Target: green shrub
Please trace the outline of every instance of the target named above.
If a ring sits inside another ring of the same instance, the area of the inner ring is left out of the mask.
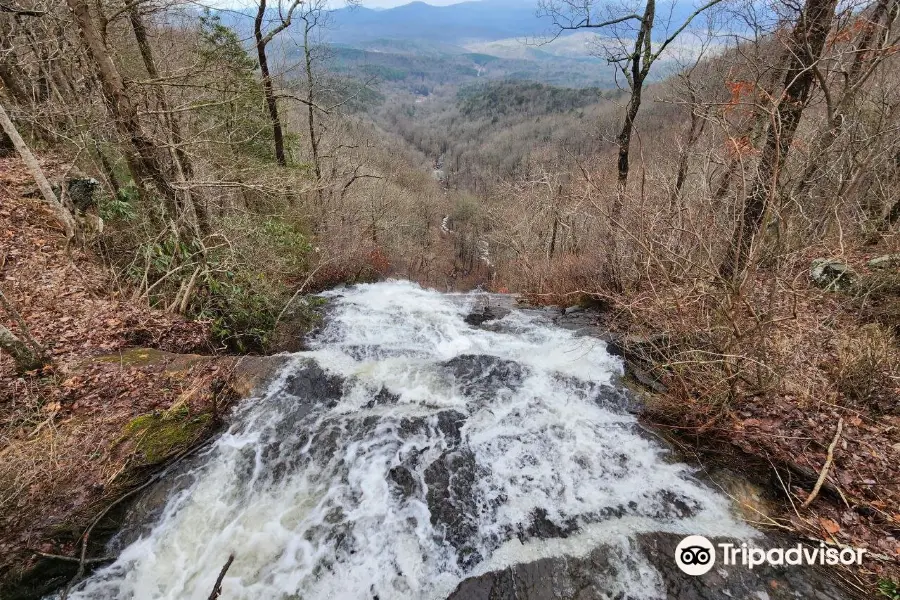
[[[900,600],[900,585],[892,580],[884,579],[878,582],[878,589],[881,595],[890,599],[891,600]]]

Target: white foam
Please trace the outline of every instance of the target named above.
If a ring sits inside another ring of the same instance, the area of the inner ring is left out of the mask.
[[[603,343],[554,327],[533,314],[513,312],[493,331],[472,327],[462,320],[476,301],[475,296],[437,293],[408,282],[390,281],[331,293],[335,306],[328,327],[311,352],[298,353],[264,395],[242,406],[231,429],[220,437],[189,487],[171,498],[150,535],[128,546],[114,564],[99,571],[69,596],[73,599],[152,598],[205,600],[230,552],[236,557],[224,581],[225,596],[231,600],[302,598],[427,600],[445,598],[464,577],[522,562],[561,555],[583,556],[602,543],[614,548],[621,563],[618,580],[606,583],[612,596],[617,589],[641,589],[646,599],[661,595],[661,579],[630,543],[636,533],[656,531],[748,537],[752,532],[730,516],[727,501],[691,478],[687,467],[665,461],[661,447],[638,431],[634,417],[612,404],[598,403],[583,389],[607,385],[623,370],[619,361],[607,353]],[[431,417],[447,409],[465,414],[461,445],[473,453],[480,475],[473,489],[479,502],[472,518],[479,532],[472,544],[484,560],[464,569],[455,550],[433,526],[423,490],[407,500],[389,484],[389,471],[403,462],[421,483],[426,469],[454,444],[431,418],[425,426],[400,432],[401,419]],[[522,385],[508,385],[478,399],[466,394],[440,364],[462,355],[488,355],[526,367]],[[349,381],[342,398],[332,407],[321,406],[301,420],[291,418],[298,401],[285,393],[287,377],[309,358]],[[578,532],[564,539],[519,541],[515,533],[527,528],[538,508],[556,525],[578,524]],[[691,516],[673,514],[666,493],[692,506]],[[371,406],[372,396],[383,388],[400,399]],[[332,450],[328,436],[339,441]]]

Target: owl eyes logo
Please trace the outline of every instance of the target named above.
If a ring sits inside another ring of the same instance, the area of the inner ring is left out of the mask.
[[[712,568],[715,563],[715,553],[713,545],[708,539],[702,536],[688,536],[679,543],[675,550],[675,562],[680,569],[687,574],[695,576],[705,574]]]
[[[687,565],[706,565],[711,559],[711,555],[709,550],[700,546],[690,546],[683,549],[681,552],[680,558],[681,562]]]

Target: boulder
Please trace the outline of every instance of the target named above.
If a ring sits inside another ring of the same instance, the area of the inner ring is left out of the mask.
[[[75,207],[82,211],[86,211],[96,204],[95,192],[100,188],[100,183],[95,179],[91,177],[72,177],[67,180],[67,190],[70,198]]]
[[[475,309],[463,319],[468,324],[477,327],[487,322],[501,319],[511,312],[507,307],[485,305]]]
[[[851,287],[854,283],[856,279],[856,273],[850,266],[842,262],[832,259],[819,258],[812,261],[810,272],[810,277],[816,285],[828,291],[836,291],[845,290]]]
[[[900,253],[896,254],[890,254],[877,257],[872,259],[867,262],[867,267],[874,269],[887,269],[900,267]]]
[[[850,597],[834,586],[826,571],[817,567],[757,566],[751,570],[742,565],[718,565],[707,573],[698,577],[687,576],[679,570],[673,558],[680,535],[668,533],[643,533],[624,548],[616,545],[601,545],[585,555],[543,558],[470,577],[461,582],[447,600],[606,600],[610,599],[635,600],[661,596],[673,600],[709,600],[725,598],[780,600],[792,600],[796,598],[814,598],[824,600],[844,600]],[[727,542],[740,544],[739,541],[714,538],[713,543]],[[775,547],[774,541],[767,540],[763,547]]]

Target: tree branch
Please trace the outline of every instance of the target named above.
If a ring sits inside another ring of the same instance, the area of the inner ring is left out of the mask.
[[[677,30],[664,41],[657,52],[653,55],[652,60],[655,61],[660,56],[667,46],[677,38],[677,36],[681,34],[699,14],[724,0],[711,0],[693,12]]]
[[[4,4],[0,3],[0,13],[9,13],[13,14],[17,16],[30,16],[39,17],[45,15],[47,11],[41,11],[24,9],[20,9],[13,7],[8,6]]]
[[[557,26],[562,30],[573,30],[587,28],[601,28],[624,22],[631,20],[643,21],[643,18],[636,14],[630,14],[625,16],[599,23],[591,23],[589,15],[579,23],[567,26],[557,23]]]
[[[295,9],[302,3],[302,0],[293,0],[293,1],[289,8],[286,16],[281,18],[281,23],[273,29],[265,36],[263,38],[261,42],[264,46],[271,42],[274,37],[290,26]],[[280,5],[279,7],[279,13],[280,11]]]

